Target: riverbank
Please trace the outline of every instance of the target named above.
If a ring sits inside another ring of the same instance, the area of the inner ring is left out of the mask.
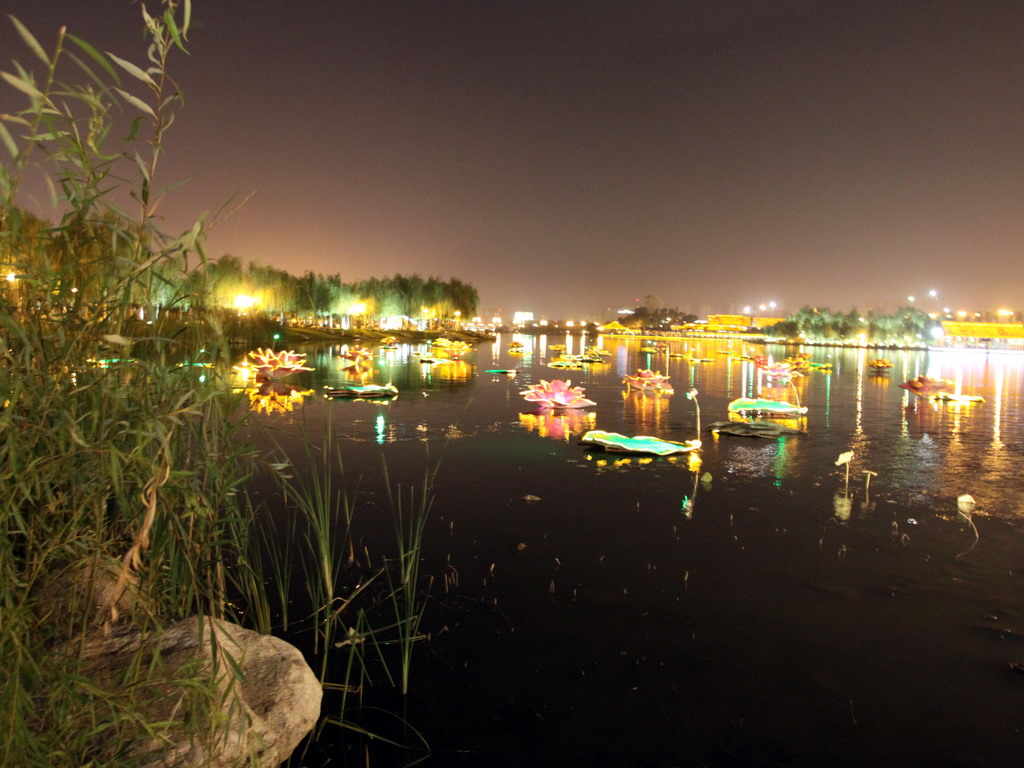
[[[474,344],[493,339],[493,336],[483,333],[448,329],[423,331],[415,330],[403,330],[393,331],[369,328],[351,329],[296,326],[282,326],[280,333],[280,341],[289,344],[316,343],[376,343],[389,336],[408,343],[424,343],[442,337]]]

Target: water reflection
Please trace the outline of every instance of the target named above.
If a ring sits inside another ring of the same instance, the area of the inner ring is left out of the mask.
[[[876,352],[856,349],[809,349],[812,363],[833,363],[832,374],[813,369],[790,385],[764,382],[746,352],[785,360],[794,350],[777,347],[758,348],[727,341],[668,340],[668,354],[641,351],[650,343],[627,337],[599,337],[595,342],[608,353],[611,365],[591,366],[566,378],[578,379],[597,406],[577,413],[518,414],[523,404],[517,392],[535,380],[556,378],[545,364],[552,344],[576,351],[588,349],[582,337],[506,335],[475,350],[482,367],[519,370],[516,380],[481,374],[476,365],[462,360],[430,365],[421,363],[418,354],[430,354],[427,345],[398,344],[398,349],[373,350],[372,365],[362,370],[340,367],[341,346],[309,348],[307,357],[318,370],[297,374],[292,393],[263,393],[246,382],[252,406],[265,413],[299,408],[304,391],[349,383],[394,383],[401,393],[386,416],[373,411],[372,439],[382,445],[440,435],[488,436],[497,441],[508,440],[509,427],[566,443],[594,426],[628,435],[646,434],[673,440],[692,436],[693,410],[679,397],[623,391],[622,377],[652,364],[670,375],[675,388],[697,386],[705,423],[729,418],[727,407],[737,397],[798,400],[809,409],[805,417],[789,425],[806,430],[808,435],[761,442],[741,437],[708,438],[702,455],[711,472],[751,482],[766,477],[776,486],[813,489],[828,474],[837,453],[853,449],[859,466],[879,472],[872,490],[887,503],[917,504],[971,492],[984,508],[998,514],[1018,514],[1016,498],[1024,471],[1024,356],[904,351],[885,353],[895,366],[885,375],[867,365]],[[921,375],[952,380],[957,392],[985,397],[985,403],[939,403],[918,399],[892,384]],[[601,467],[649,466],[651,462],[633,457],[600,458]],[[864,502],[854,497],[851,513],[856,517]],[[481,459],[491,449],[481,443]]]
[[[657,392],[650,392],[628,388],[621,393],[625,407],[632,417],[636,432],[657,436],[663,433],[668,427],[668,418],[670,414],[670,402],[672,397],[671,393]]]
[[[264,381],[255,386],[249,386],[241,389],[248,399],[250,411],[262,414],[270,414],[287,413],[292,411],[303,403],[306,397],[313,395],[313,389],[302,389],[296,386],[282,382],[274,381]]]
[[[519,413],[519,424],[531,432],[536,432],[542,437],[568,442],[573,436],[578,437],[590,430],[595,428],[597,421],[597,414],[591,411],[553,411],[549,409],[541,409],[531,413]]]

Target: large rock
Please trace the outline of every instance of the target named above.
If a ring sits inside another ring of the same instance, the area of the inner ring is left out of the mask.
[[[149,723],[170,722],[171,726],[157,737],[141,736],[130,747],[144,765],[155,768],[275,766],[286,760],[304,736],[310,732],[319,718],[322,693],[321,685],[297,648],[278,638],[263,635],[220,620],[191,618],[173,625],[147,638],[131,627],[119,627],[89,638],[83,657],[83,672],[101,685],[117,685],[127,677],[146,693],[140,697],[141,713]],[[198,701],[195,693],[203,688],[187,683],[193,680],[214,681],[216,700]],[[196,725],[196,713],[204,711],[208,721]]]

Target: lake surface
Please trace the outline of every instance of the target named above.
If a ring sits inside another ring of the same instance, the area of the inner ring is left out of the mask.
[[[807,417],[785,423],[805,429],[806,435],[768,439],[704,435],[699,467],[686,457],[636,458],[584,449],[577,441],[588,428],[684,441],[697,435],[697,407],[683,393],[694,386],[703,425],[727,419],[727,403],[740,396],[792,395],[791,389],[765,390],[753,363],[726,355],[768,353],[781,360],[788,350],[735,343],[670,340],[671,351],[711,362],[644,352],[638,339],[503,336],[449,365],[421,365],[418,345],[376,351],[366,383],[395,383],[401,392],[392,402],[330,401],[316,395],[260,418],[286,436],[318,437],[328,420],[342,440],[346,482],[366,488],[356,512],[371,558],[386,547],[393,527],[377,486],[382,457],[395,484],[418,485],[428,462],[440,462],[424,545],[423,573],[435,579],[425,620],[432,637],[417,649],[406,716],[432,746],[426,765],[781,766],[1009,766],[1024,762],[1024,673],[1024,579],[1024,356],[957,352],[885,352],[896,367],[881,375],[866,366],[874,351],[809,347],[813,362],[833,364],[831,373],[812,371],[794,382]],[[420,757],[373,743],[354,747],[342,737],[310,752],[306,764],[363,764],[405,764]],[[597,405],[579,412],[539,413],[518,394],[527,384],[569,378]],[[984,396],[985,403],[955,405],[918,401],[897,384],[920,374],[953,380],[961,392]],[[312,390],[354,382],[335,346],[305,349],[315,371],[291,377]],[[596,341],[611,352],[607,363],[568,372],[547,367],[555,343],[576,352]],[[676,394],[654,397],[626,392],[621,379],[642,367],[670,375]],[[978,501],[972,524],[957,512],[957,496],[968,492]],[[836,459],[852,450],[849,479]],[[517,369],[517,377],[486,373],[486,369]],[[527,345],[522,355],[509,352],[514,338]]]

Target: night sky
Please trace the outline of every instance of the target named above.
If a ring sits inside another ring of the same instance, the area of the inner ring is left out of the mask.
[[[648,295],[695,312],[726,311],[776,300],[784,312],[805,305],[892,309],[913,294],[924,309],[1024,308],[1024,8],[1018,0],[752,1],[366,0],[195,0],[190,56],[171,65],[187,101],[167,139],[162,182],[189,180],[163,210],[170,231],[255,190],[246,207],[210,231],[209,255],[228,253],[295,272],[339,273],[347,280],[414,272],[468,281],[479,289],[482,312],[526,310],[554,318],[609,318],[608,307],[627,306]],[[139,63],[144,56],[139,5],[129,0],[0,0],[0,9],[18,17],[50,48],[60,24],[99,47]],[[9,71],[11,58],[36,67],[4,16],[0,25],[0,66]],[[20,105],[16,92],[3,85],[0,112]]]

